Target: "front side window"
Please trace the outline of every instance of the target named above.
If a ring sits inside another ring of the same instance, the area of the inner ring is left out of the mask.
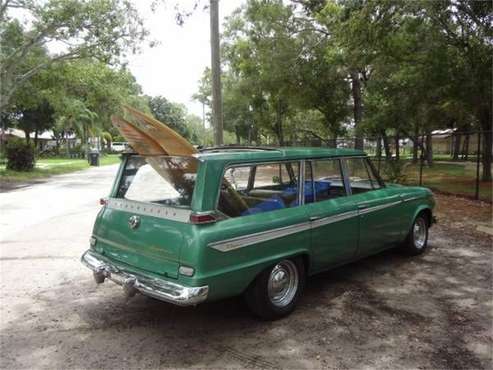
[[[298,162],[282,162],[284,163],[265,164],[242,166],[237,166],[226,169],[220,191],[218,205],[218,210],[230,217],[236,217],[293,207],[298,205],[299,189],[299,166]]]
[[[348,177],[351,188],[352,194],[357,194],[381,188],[381,186],[376,176],[373,172],[373,168],[369,164],[366,158],[348,158],[346,160],[348,173]]]
[[[305,185],[305,203],[318,202],[345,196],[346,194],[340,162],[338,159],[331,159],[327,160],[315,160],[306,162]]]
[[[193,157],[139,156],[130,156],[126,162],[119,185],[116,197],[136,201],[153,203],[183,208],[190,208],[193,194],[198,166],[198,161]]]

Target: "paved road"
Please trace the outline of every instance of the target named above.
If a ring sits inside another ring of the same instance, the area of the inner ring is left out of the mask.
[[[388,252],[312,278],[298,309],[288,318],[274,322],[261,322],[251,317],[240,298],[186,308],[180,308],[138,295],[127,302],[118,286],[110,283],[96,286],[89,271],[80,264],[79,257],[87,247],[93,221],[99,208],[98,199],[108,193],[116,167],[112,166],[52,178],[46,183],[0,194],[1,223],[0,284],[0,368],[11,369],[44,368],[48,369],[71,368],[225,368],[383,368],[394,369],[417,368],[487,368],[491,365],[493,336],[491,329],[492,286],[491,265],[491,239],[475,236],[439,225],[432,230],[430,252],[413,260]]]
[[[2,211],[0,215],[0,241],[7,241],[13,236],[22,234],[23,230],[32,235],[32,227],[43,227],[48,232],[53,229],[52,224],[64,218],[68,218],[69,222],[73,222],[72,232],[77,232],[81,231],[86,232],[87,228],[83,230],[77,226],[77,222],[86,222],[88,218],[84,217],[84,213],[94,213],[99,207],[98,199],[108,194],[117,169],[118,165],[96,167],[88,170],[53,177],[44,183],[36,184],[16,190],[0,193],[0,207]]]

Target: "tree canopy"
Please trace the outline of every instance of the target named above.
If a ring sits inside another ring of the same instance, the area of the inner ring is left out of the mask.
[[[382,138],[389,156],[388,137],[410,137],[417,147],[425,145],[417,136],[428,135],[435,129],[453,128],[460,132],[483,131],[483,179],[491,180],[492,121],[493,3],[486,1],[439,0],[435,1],[361,0],[342,1],[304,0],[249,0],[227,19],[223,36],[224,124],[237,134],[237,141],[251,141],[252,137],[282,144],[302,141],[308,136],[315,137],[333,145],[339,136],[355,137],[354,147],[363,146],[362,135]],[[201,84],[201,99],[207,102],[207,84]]]
[[[2,39],[0,57],[0,72],[1,92],[0,107],[2,111],[10,102],[13,94],[41,71],[58,62],[87,58],[93,58],[109,63],[118,63],[125,54],[136,50],[136,45],[146,37],[147,33],[139,16],[131,1],[125,0],[90,0],[86,1],[76,0],[1,0],[0,5],[0,34]],[[48,44],[56,45],[56,53],[40,53]],[[18,16],[14,18],[13,11],[26,21],[21,24]]]

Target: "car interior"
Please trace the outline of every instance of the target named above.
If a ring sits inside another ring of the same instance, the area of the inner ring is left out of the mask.
[[[231,217],[236,217],[292,207],[299,205],[298,192],[299,187],[298,180],[298,163],[284,163],[279,165],[279,174],[272,176],[274,173],[272,168],[268,170],[261,165],[248,167],[248,177],[243,170],[240,181],[230,173],[231,179],[225,174],[222,185],[218,205],[218,210]],[[344,185],[340,177],[332,177],[318,178],[314,180],[310,177],[305,183],[305,203],[331,199],[346,195]],[[272,178],[270,182],[265,180],[270,174]]]

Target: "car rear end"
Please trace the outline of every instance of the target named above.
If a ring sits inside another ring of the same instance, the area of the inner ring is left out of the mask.
[[[82,257],[82,262],[93,271],[96,282],[101,283],[108,279],[122,286],[127,295],[131,296],[137,292],[179,305],[194,305],[207,299],[209,289],[207,285],[194,285],[194,267],[181,264],[183,250],[192,248],[197,242],[195,237],[196,231],[194,221],[203,216],[191,212],[197,179],[201,164],[195,157],[181,157],[125,155],[110,197],[102,201],[103,206],[96,219],[91,240],[91,247]]]

